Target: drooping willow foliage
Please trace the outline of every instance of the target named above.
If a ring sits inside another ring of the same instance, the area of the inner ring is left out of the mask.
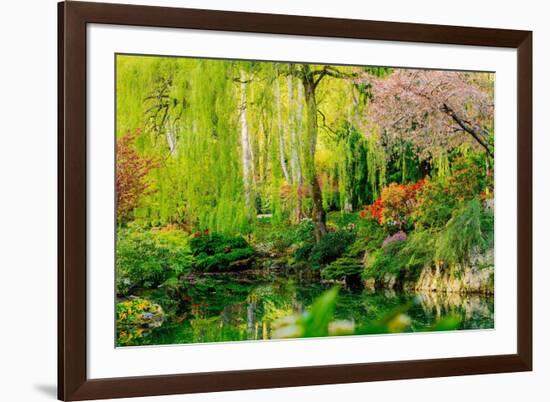
[[[134,147],[139,154],[157,162],[147,178],[148,191],[141,196],[139,205],[127,215],[144,226],[184,225],[203,231],[246,234],[252,232],[259,216],[269,216],[272,223],[296,223],[306,217],[324,218],[318,209],[351,212],[373,202],[386,184],[413,182],[428,174],[445,175],[449,170],[448,155],[444,148],[440,154],[419,160],[418,141],[396,140],[386,141],[386,131],[364,122],[373,99],[372,83],[364,76],[375,77],[374,84],[392,74],[393,70],[385,68],[339,67],[318,65],[119,55],[116,62],[117,126],[116,134],[119,139],[131,133],[135,138]]]
[[[153,225],[174,222],[184,222],[217,231],[244,230],[247,224],[240,159],[240,147],[237,115],[238,105],[235,84],[232,79],[233,65],[207,60],[142,57],[131,60],[119,60],[117,85],[135,86],[132,91],[119,90],[117,114],[120,118],[119,136],[140,127],[146,127],[138,145],[144,153],[157,155],[162,161],[162,166],[153,173],[151,178],[155,190],[135,213],[136,217]],[[137,82],[125,83],[126,77]]]

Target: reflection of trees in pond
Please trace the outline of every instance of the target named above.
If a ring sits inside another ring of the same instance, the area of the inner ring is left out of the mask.
[[[302,305],[296,300],[296,288],[293,280],[289,280],[285,281],[279,280],[273,283],[267,284],[263,284],[253,289],[247,297],[247,327],[249,335],[249,339],[271,339],[271,323],[280,318],[291,314],[298,309],[302,309]]]
[[[193,317],[190,321],[193,335],[193,342],[202,342],[244,339],[271,339],[271,323],[275,320],[303,309],[303,304],[296,299],[296,290],[293,281],[287,281],[278,280],[272,283],[253,286],[220,281],[211,282],[193,291],[194,298],[191,307],[191,313]],[[215,284],[216,288],[214,291],[210,288]]]
[[[182,298],[182,308],[159,328],[153,329],[150,333],[119,339],[118,345],[146,345],[272,339],[277,326],[287,318],[301,316],[330,287],[317,283],[304,283],[286,277],[270,278],[270,282],[249,282],[237,281],[229,276],[213,276],[185,284],[180,291]],[[331,320],[353,324],[357,328],[367,328],[408,304],[406,312],[411,324],[405,331],[429,331],[437,321],[450,314],[458,315],[462,320],[461,328],[493,328],[493,305],[491,299],[479,295],[451,293],[431,293],[421,294],[365,290],[361,292],[341,289]],[[387,328],[379,333],[388,333]],[[363,333],[373,333],[369,330]]]

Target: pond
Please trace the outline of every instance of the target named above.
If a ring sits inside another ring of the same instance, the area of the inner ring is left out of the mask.
[[[283,317],[304,312],[316,298],[334,285],[269,274],[260,275],[256,273],[251,277],[240,275],[205,275],[185,281],[186,285],[180,285],[175,289],[162,289],[146,292],[140,295],[162,305],[167,313],[166,318],[161,326],[152,329],[134,328],[117,328],[117,346],[132,346],[272,339],[275,329],[274,324]],[[440,318],[450,314],[456,314],[462,318],[460,329],[491,329],[494,325],[494,305],[492,297],[475,294],[435,293],[424,293],[420,294],[379,290],[375,291],[365,290],[353,291],[341,288],[333,319],[353,321],[356,327],[378,321],[395,309],[415,300],[407,312],[411,322],[409,331],[414,332],[428,331]]]

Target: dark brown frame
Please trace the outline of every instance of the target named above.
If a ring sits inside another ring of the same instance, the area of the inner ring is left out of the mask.
[[[507,372],[532,371],[532,31],[526,31],[371,21],[189,9],[80,2],[58,3],[58,398],[62,400],[77,400],[297,386]],[[120,378],[88,379],[86,371],[86,255],[86,186],[86,26],[92,23],[266,33],[481,46],[501,47],[517,49],[518,173],[517,206],[518,250],[517,283],[517,354],[391,362],[303,367]]]

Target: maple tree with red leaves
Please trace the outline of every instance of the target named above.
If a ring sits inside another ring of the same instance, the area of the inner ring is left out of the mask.
[[[141,131],[137,130],[129,133],[117,140],[116,153],[116,196],[117,218],[120,224],[127,220],[138,205],[139,199],[144,195],[151,192],[150,185],[147,176],[151,170],[158,167],[158,162],[153,158],[142,157],[135,149],[134,142]]]

